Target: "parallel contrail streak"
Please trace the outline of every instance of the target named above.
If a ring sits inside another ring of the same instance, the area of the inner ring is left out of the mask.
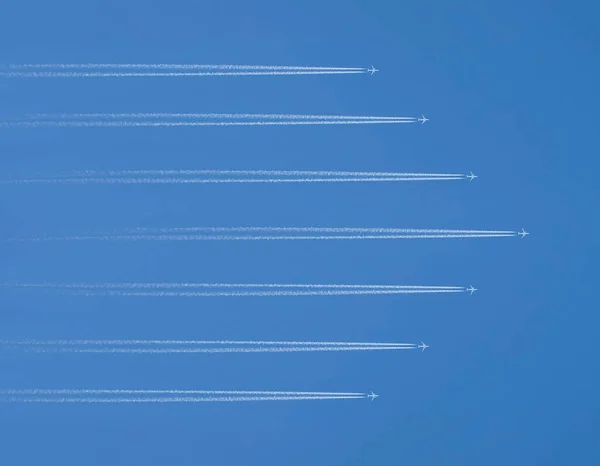
[[[366,396],[305,396],[269,397],[265,396],[245,397],[235,397],[213,397],[209,398],[189,397],[158,397],[154,398],[116,397],[111,398],[89,397],[63,397],[59,398],[43,397],[10,397],[3,401],[15,403],[189,403],[212,402],[245,402],[268,401],[294,401],[327,400],[358,399],[364,399]]]
[[[300,70],[278,71],[266,71],[245,71],[183,72],[83,72],[56,72],[20,71],[0,72],[0,77],[16,77],[31,78],[56,77],[79,78],[102,77],[116,77],[120,78],[129,77],[191,77],[214,76],[276,76],[321,75],[338,75],[365,74],[367,71],[341,70]]]
[[[295,120],[285,121],[248,121],[240,122],[236,121],[226,122],[213,122],[195,121],[175,122],[161,121],[157,122],[149,121],[36,121],[2,122],[0,126],[9,127],[42,127],[46,126],[53,127],[185,127],[208,126],[286,126],[309,125],[355,125],[378,124],[396,124],[417,123],[416,119],[412,120],[321,120],[299,121]]]
[[[248,340],[0,340],[0,344],[7,345],[24,345],[75,346],[80,345],[99,346],[114,345],[112,346],[154,345],[161,346],[165,345],[174,346],[227,345],[271,346],[355,346],[416,346],[411,343],[388,343],[378,342],[374,343],[364,342],[318,341],[268,341],[258,340],[254,341]]]
[[[186,176],[208,175],[269,176],[296,176],[303,177],[307,176],[332,177],[383,177],[387,178],[406,177],[465,177],[465,174],[447,173],[412,173],[390,172],[360,172],[338,171],[314,171],[292,170],[105,170],[89,170],[74,172],[74,175],[80,177],[103,176],[116,176],[120,177],[129,176],[151,175],[156,176],[169,176],[173,175]]]
[[[352,183],[375,182],[423,181],[432,181],[465,180],[464,176],[458,177],[394,177],[376,178],[372,177],[362,178],[304,178],[290,179],[282,178],[260,179],[252,179],[248,178],[244,179],[194,178],[88,178],[63,178],[31,179],[0,181],[3,184],[31,184],[35,183],[44,184],[214,184],[241,183],[334,183],[347,182]]]
[[[164,69],[168,70],[187,69],[206,69],[229,70],[277,70],[281,71],[292,70],[311,70],[316,71],[323,70],[346,71],[367,71],[362,67],[332,67],[310,66],[260,65],[203,64],[106,64],[88,63],[86,64],[16,64],[10,65],[10,69]]]
[[[320,115],[308,114],[274,114],[260,113],[256,114],[250,113],[75,113],[71,114],[41,114],[31,115],[29,119],[106,119],[110,120],[121,119],[149,119],[170,118],[191,119],[204,120],[208,119],[259,120],[377,120],[391,120],[414,121],[414,117],[371,116]]]
[[[495,234],[415,234],[393,235],[357,235],[309,236],[240,236],[222,235],[218,236],[202,235],[176,235],[172,234],[150,235],[123,235],[79,236],[36,238],[22,241],[83,241],[90,240],[113,241],[295,241],[354,240],[384,240],[407,239],[440,239],[463,238],[485,238],[514,237],[518,233]]]
[[[204,395],[208,396],[225,395],[237,396],[241,395],[260,396],[362,396],[366,396],[366,393],[354,392],[316,392],[294,391],[258,391],[236,390],[175,390],[119,389],[1,389],[0,395],[88,395],[86,394],[115,395],[131,394],[138,395],[154,394],[167,395]]]
[[[32,287],[55,288],[96,289],[129,288],[155,289],[166,288],[170,289],[207,288],[286,288],[323,289],[382,289],[397,290],[414,289],[435,290],[439,289],[460,290],[464,290],[464,287],[452,286],[397,285],[371,285],[355,284],[351,285],[335,284],[242,284],[216,283],[199,283],[177,282],[133,282],[111,283],[58,283],[49,282],[40,284],[24,283],[18,283],[14,284],[4,283],[0,283],[0,286],[8,286],[24,288]]]
[[[108,296],[153,297],[222,297],[273,296],[333,296],[356,295],[377,295],[406,294],[447,293],[462,293],[466,290],[450,290],[446,289],[430,290],[393,290],[375,290],[355,291],[351,290],[337,291],[275,291],[253,292],[192,292],[176,291],[172,292],[162,291],[149,291],[145,292],[108,290],[104,291],[83,290],[72,292],[76,294],[90,296]]]
[[[317,346],[313,347],[309,346],[302,346],[296,347],[292,346],[280,347],[275,346],[235,348],[139,348],[105,347],[88,348],[80,347],[38,347],[24,347],[26,351],[41,353],[93,353],[116,354],[190,354],[201,353],[212,354],[235,353],[283,353],[306,352],[333,352],[356,351],[379,351],[412,350],[417,346]]]
[[[443,234],[447,233],[452,234],[511,234],[517,232],[505,230],[464,230],[442,229],[415,229],[393,228],[329,227],[267,227],[188,227],[158,228],[136,228],[128,231],[141,232],[153,232],[168,233],[191,232],[253,232],[257,231],[278,232],[295,232],[306,233],[310,232],[319,233],[412,233],[434,234],[438,233]]]

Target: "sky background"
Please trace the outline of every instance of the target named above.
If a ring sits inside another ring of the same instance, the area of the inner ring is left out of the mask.
[[[44,176],[84,169],[264,169],[374,171],[475,172],[478,180],[424,183],[276,185],[0,185],[0,238],[74,234],[138,227],[232,226],[326,226],[529,230],[528,238],[346,242],[140,242],[0,243],[0,282],[161,281],[456,285],[478,287],[475,295],[239,298],[136,298],[63,296],[58,293],[4,289],[0,291],[0,339],[214,339],[331,340],[429,343],[427,352],[120,356],[0,354],[0,388],[63,388],[376,391],[378,400],[188,405],[0,405],[0,464],[123,465],[417,465],[598,464],[598,399],[597,302],[593,290],[598,278],[597,184],[598,6],[591,2],[460,2],[327,1],[279,2],[3,1],[0,12],[1,63],[185,63],[378,67],[378,74],[338,76],[85,79],[1,79],[0,118],[36,113],[117,112],[225,112],[416,116],[423,113],[432,120],[425,125],[199,128],[0,128],[0,178]]]

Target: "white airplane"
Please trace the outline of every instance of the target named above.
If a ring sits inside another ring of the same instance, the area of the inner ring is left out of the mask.
[[[471,285],[470,287],[466,289],[466,291],[470,292],[471,295],[476,291],[478,290]]]
[[[371,393],[367,395],[367,397],[372,399],[370,400],[372,401],[379,396],[380,395],[378,395],[371,391]]]
[[[471,170],[467,176],[466,174],[466,178],[468,178],[470,182],[471,181],[479,176],[476,175],[475,176]]]
[[[430,120],[423,115],[422,114],[420,118],[417,118],[417,122],[418,121],[422,124],[423,124],[428,121]]]
[[[528,235],[529,235],[529,233],[523,229],[522,230],[521,232],[517,232],[519,233],[517,234],[523,238]]]
[[[417,346],[420,349],[422,349],[422,353],[425,349],[429,348],[429,345],[425,344],[426,343],[421,342],[421,344]]]
[[[371,68],[368,68],[367,71],[368,72],[372,75],[376,72],[380,71],[377,69],[372,65],[371,64]]]

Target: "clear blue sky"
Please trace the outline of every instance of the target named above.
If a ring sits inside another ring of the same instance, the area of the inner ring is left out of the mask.
[[[195,281],[476,285],[476,295],[178,299],[77,297],[8,290],[0,292],[0,338],[273,339],[391,341],[430,343],[425,353],[171,356],[0,355],[1,388],[152,388],[375,391],[381,395],[376,401],[186,405],[0,405],[0,465],[201,465],[417,465],[597,464],[598,402],[597,302],[592,293],[598,279],[597,186],[598,8],[593,2],[526,1],[518,2],[269,1],[171,2],[122,1],[82,2],[3,1],[0,20],[2,63],[117,62],[269,64],[379,67],[377,75],[339,76],[93,80],[0,80],[0,117],[42,112],[245,112],[429,116],[427,125],[345,127],[8,129],[0,130],[1,177],[43,175],[79,169],[178,168],[476,172],[475,182],[264,186],[1,186],[0,191],[0,235],[4,237],[67,234],[142,226],[270,225],[504,229],[528,229],[530,237],[448,241],[213,243],[6,243],[0,246],[0,281]]]

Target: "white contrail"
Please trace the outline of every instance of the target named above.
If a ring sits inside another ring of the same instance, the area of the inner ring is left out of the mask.
[[[435,181],[464,180],[465,176],[455,177],[435,177],[394,177],[376,178],[372,177],[360,178],[355,177],[347,178],[270,178],[259,179],[247,178],[232,179],[210,178],[139,178],[132,177],[126,178],[93,178],[88,177],[72,178],[47,178],[0,181],[1,184],[117,184],[217,184],[240,183],[336,183],[400,182],[401,181]]]
[[[147,346],[153,345],[158,346],[198,346],[209,345],[213,346],[226,345],[269,346],[351,346],[355,347],[360,346],[415,346],[415,344],[409,343],[359,342],[329,341],[280,341],[258,340],[0,340],[0,344],[5,345],[76,346]]]
[[[266,70],[264,71],[232,71],[182,72],[178,71],[174,72],[120,72],[116,71],[98,72],[71,72],[51,71],[47,72],[31,71],[20,71],[0,72],[0,77],[42,78],[46,77],[53,78],[82,78],[105,77],[115,77],[119,78],[132,77],[195,77],[218,76],[288,76],[311,75],[338,75],[365,74],[367,71],[351,70],[305,70],[271,71]]]
[[[345,392],[312,392],[290,391],[252,391],[232,390],[228,391],[210,390],[124,390],[90,389],[6,389],[0,391],[0,400],[7,402],[79,403],[128,403],[213,402],[271,401],[316,400],[361,399],[367,398],[367,393]]]
[[[439,289],[456,290],[464,290],[464,287],[454,286],[407,285],[394,285],[338,284],[275,284],[271,283],[257,284],[202,283],[178,282],[146,282],[84,283],[80,282],[66,283],[45,282],[43,283],[17,283],[13,284],[7,283],[0,283],[0,286],[5,286],[25,288],[54,288],[89,289],[120,289],[124,288],[139,289],[159,289],[163,288],[170,289],[209,288],[260,288],[275,289],[279,288],[284,289],[288,288],[311,289],[361,289],[408,290],[414,289],[421,290],[435,290]]]
[[[243,65],[221,64],[109,64],[88,63],[86,64],[13,64],[8,67],[11,69],[73,69],[79,70],[92,69],[153,69],[176,70],[189,70],[200,69],[207,70],[211,69],[216,70],[263,70],[286,71],[300,70],[313,71],[331,70],[336,71],[368,71],[363,67],[334,67],[312,66],[261,65]]]
[[[357,351],[385,351],[408,350],[416,349],[416,346],[316,346],[291,346],[279,347],[275,346],[255,347],[229,347],[211,348],[189,347],[170,348],[166,347],[144,348],[112,347],[38,347],[24,347],[25,351],[40,353],[94,353],[117,354],[196,354],[200,353],[211,354],[238,353],[285,353],[308,352],[334,352]]]
[[[218,396],[222,395],[235,396],[358,396],[365,397],[367,393],[355,392],[318,392],[296,391],[258,391],[236,390],[175,390],[171,389],[163,390],[133,389],[0,389],[0,395],[70,395],[74,396],[85,395],[122,395],[126,394],[131,395],[175,395],[198,396]]]
[[[171,176],[176,175],[181,176],[218,175],[255,176],[270,176],[279,177],[283,176],[296,177],[305,177],[309,176],[326,177],[371,177],[388,178],[411,177],[466,177],[466,175],[457,173],[415,173],[393,172],[374,172],[328,171],[286,170],[190,170],[182,169],[178,170],[95,170],[75,171],[74,175],[80,177],[90,177],[94,176],[109,177],[146,176],[150,175],[155,176]]]
[[[448,286],[418,286],[396,285],[354,285],[292,284],[243,284],[203,283],[157,283],[126,282],[122,283],[49,283],[33,284],[23,283],[13,284],[1,283],[0,286],[23,288],[47,288],[59,290],[63,289],[72,294],[91,296],[97,295],[108,296],[202,297],[249,296],[322,296],[367,295],[415,294],[436,293],[462,293],[468,290],[464,287]],[[208,291],[196,291],[201,288]]]
[[[517,233],[495,234],[419,234],[385,235],[341,235],[285,236],[251,235],[242,236],[226,235],[200,235],[178,234],[134,235],[114,235],[80,236],[51,237],[27,239],[19,240],[23,241],[86,241],[90,240],[111,241],[320,241],[343,240],[347,241],[360,240],[382,240],[415,239],[488,238],[513,237],[518,234]]]
[[[282,114],[260,113],[256,114],[250,113],[84,113],[62,114],[46,114],[40,113],[29,117],[31,120],[38,119],[104,119],[108,120],[129,119],[168,119],[175,118],[182,119],[203,120],[214,119],[223,120],[227,119],[236,120],[395,120],[414,121],[415,117],[373,116],[320,115],[312,114]],[[251,173],[255,171],[247,171]]]
[[[12,396],[0,401],[15,403],[189,403],[212,402],[246,402],[269,401],[304,401],[329,400],[364,399],[365,396],[273,396],[265,396],[243,397],[239,396],[221,397],[109,397],[105,398],[97,397],[24,397]]]
[[[449,229],[421,229],[356,227],[274,227],[268,226],[260,227],[178,227],[156,228],[145,228],[139,227],[127,231],[141,232],[177,233],[184,232],[277,232],[302,233],[357,233],[380,234],[409,234],[411,233],[420,234],[511,234],[517,232],[508,230],[471,230]]]
[[[277,296],[337,296],[360,295],[377,295],[410,294],[445,293],[461,293],[466,291],[465,289],[457,290],[444,289],[426,290],[413,289],[403,290],[387,289],[389,290],[368,290],[358,291],[354,290],[332,291],[328,290],[312,291],[258,291],[246,292],[242,291],[220,292],[197,292],[175,291],[139,291],[117,290],[82,290],[71,292],[75,294],[89,296],[98,296],[163,297],[229,297],[268,296],[272,297]]]
[[[403,124],[416,123],[417,119],[411,120],[349,120],[310,120],[302,121],[298,120],[282,121],[186,121],[179,122],[163,121],[64,121],[32,121],[2,122],[0,126],[9,127],[42,127],[46,126],[53,127],[190,127],[213,126],[287,126],[310,125],[357,125],[380,124]]]

